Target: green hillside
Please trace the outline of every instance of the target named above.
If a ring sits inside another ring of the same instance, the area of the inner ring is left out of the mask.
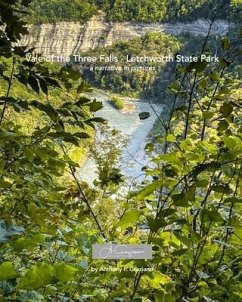
[[[100,47],[82,54],[84,56],[88,56],[99,57],[100,55],[109,57],[111,53],[116,55],[119,60],[118,62],[110,64],[118,69],[123,68],[119,71],[115,70],[103,70],[102,67],[108,64],[99,61],[95,63],[95,69],[91,71],[90,67],[94,64],[81,64],[77,67],[81,68],[85,79],[92,85],[105,90],[109,90],[120,94],[132,96],[139,96],[149,85],[155,81],[155,79],[160,72],[165,69],[165,63],[153,62],[148,62],[144,64],[140,63],[132,62],[127,63],[126,57],[144,56],[151,57],[173,57],[180,48],[181,47],[181,43],[178,38],[170,35],[149,32],[141,37],[125,42],[120,42],[112,46],[106,47],[104,48]],[[129,71],[125,70],[128,65]]]

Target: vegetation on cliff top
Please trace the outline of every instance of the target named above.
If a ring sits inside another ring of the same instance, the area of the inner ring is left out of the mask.
[[[29,21],[33,23],[43,23],[63,21],[70,21],[85,22],[99,10],[102,10],[106,13],[108,21],[129,21],[150,22],[191,21],[200,18],[213,18],[216,13],[216,18],[226,19],[231,17],[233,13],[237,17],[241,4],[235,1],[231,2],[227,0],[198,0],[188,0],[184,1],[180,0],[119,0],[115,1],[107,0],[103,1],[93,0],[75,0],[71,1],[65,0],[34,0],[32,6],[31,4]]]

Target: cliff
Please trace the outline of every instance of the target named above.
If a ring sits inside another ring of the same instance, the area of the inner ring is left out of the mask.
[[[27,45],[30,47],[35,47],[37,52],[46,56],[51,55],[56,55],[69,56],[78,52],[83,51],[100,46],[104,46],[111,45],[120,40],[126,41],[136,37],[140,36],[146,32],[151,31],[168,33],[176,35],[186,32],[196,35],[207,35],[209,27],[209,22],[206,20],[200,20],[190,23],[176,23],[172,24],[164,23],[153,23],[149,24],[126,22],[118,23],[112,23],[106,22],[104,16],[100,14],[91,18],[85,25],[74,22],[62,22],[54,24],[45,24],[29,26],[30,35],[22,37],[21,45]],[[227,32],[230,25],[226,21],[218,20],[213,25],[211,29],[212,34],[224,36]]]

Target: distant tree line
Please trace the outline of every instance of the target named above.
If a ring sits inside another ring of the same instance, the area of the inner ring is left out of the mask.
[[[65,21],[79,21],[84,22],[91,18],[97,11],[98,7],[96,1],[81,0],[74,0],[70,1],[66,0],[48,0],[50,1],[42,0],[35,0],[31,5],[30,10],[29,8],[30,15],[27,20],[32,23],[43,23]]]
[[[171,22],[180,21],[191,21],[200,18],[221,18],[226,19],[231,17],[232,12],[237,15],[239,8],[241,11],[241,4],[235,1],[223,0],[222,1],[216,0],[148,0],[90,0],[75,0],[71,1],[65,0],[36,0],[31,4],[29,21],[36,23],[54,22],[63,21],[72,21],[85,22],[99,10],[103,10],[106,14],[109,21],[128,21],[151,22],[163,22],[167,21]],[[236,9],[231,10],[231,7]]]

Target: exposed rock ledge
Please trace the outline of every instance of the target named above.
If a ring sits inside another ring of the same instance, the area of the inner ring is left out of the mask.
[[[69,56],[78,52],[83,51],[100,46],[104,46],[111,45],[118,41],[122,40],[126,41],[139,36],[149,31],[162,32],[168,33],[176,35],[186,32],[196,35],[207,35],[209,27],[209,21],[200,19],[191,23],[176,23],[172,24],[168,23],[153,23],[149,24],[126,22],[118,22],[112,23],[106,22],[103,15],[98,15],[91,18],[86,24],[82,24],[75,22],[61,22],[54,24],[49,24],[33,25],[29,27],[30,35],[22,37],[21,45],[27,45],[30,47],[35,47],[37,52],[41,53],[45,56],[52,55],[61,56]],[[227,21],[218,20],[213,25],[211,29],[212,34],[223,36],[228,32],[229,25]]]

